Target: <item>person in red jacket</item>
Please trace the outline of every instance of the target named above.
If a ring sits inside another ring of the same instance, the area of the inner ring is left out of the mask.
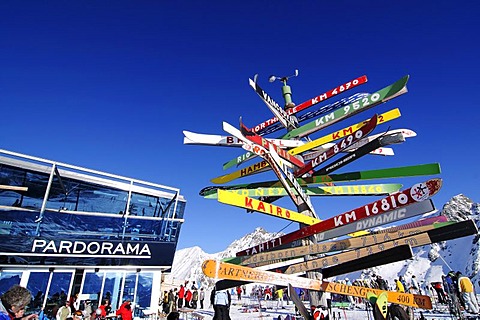
[[[122,304],[118,310],[116,311],[116,315],[121,317],[122,320],[132,320],[132,313],[131,302],[129,299],[122,303]]]
[[[242,290],[241,286],[237,286],[236,288],[237,296],[237,300],[239,300],[240,302],[241,298]]]
[[[178,309],[182,308],[183,307],[183,303],[185,295],[185,288],[182,283],[182,285],[180,285],[180,288],[178,292]]]
[[[191,290],[189,289],[188,288],[185,294],[185,307],[190,308],[191,308],[191,302],[193,295]]]
[[[101,312],[100,315],[101,318],[106,318],[107,314],[108,314],[107,310],[109,306],[109,300],[105,299],[104,301],[103,299],[102,305],[101,305],[97,308],[100,309]]]

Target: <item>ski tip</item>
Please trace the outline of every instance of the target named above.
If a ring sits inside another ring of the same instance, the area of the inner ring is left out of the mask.
[[[431,196],[435,195],[441,189],[443,182],[444,181],[440,178],[435,178],[430,180],[426,182],[430,195]]]
[[[229,181],[226,181],[227,177],[228,179],[228,174],[226,175],[225,175],[213,178],[210,180],[212,183],[219,184],[223,184]]]

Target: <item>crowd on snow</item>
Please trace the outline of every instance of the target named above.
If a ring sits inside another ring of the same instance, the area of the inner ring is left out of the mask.
[[[188,285],[189,281],[186,281],[177,288],[173,288],[168,291],[164,291],[161,303],[163,315],[168,315],[182,311],[183,308],[198,309],[196,308],[204,309],[206,293],[203,287],[198,290],[194,280],[191,286]],[[228,290],[218,290],[214,287],[210,294],[209,301],[214,310],[214,319],[225,320],[230,319],[229,312],[233,295],[240,301],[243,296],[247,296],[247,287],[244,285]],[[277,308],[284,308],[283,303],[285,297],[283,288],[276,288],[272,286],[266,286],[254,285],[250,293],[250,297],[257,299],[268,300],[277,300]]]
[[[417,294],[432,295],[437,304],[448,304],[450,308],[455,307],[473,314],[479,314],[479,307],[471,280],[460,272],[451,271],[446,275],[442,275],[442,282],[420,283],[413,274],[408,281],[401,275],[390,284],[378,274],[362,279],[357,279],[352,282],[347,278],[337,281],[350,285]],[[203,287],[198,289],[194,280],[192,285],[188,285],[188,280],[179,287],[164,291],[160,303],[163,313],[169,320],[179,319],[179,311],[185,308],[194,309],[204,309],[205,297],[206,293]],[[112,311],[109,299],[104,299],[99,307],[93,310],[91,301],[87,300],[83,308],[79,308],[77,296],[73,296],[68,300],[64,294],[54,313],[57,320],[105,320]],[[13,320],[17,319],[28,320],[48,320],[42,312],[23,317],[24,310],[31,302],[31,293],[26,289],[18,285],[11,288],[1,296],[0,307],[0,320]],[[243,285],[229,290],[212,290],[209,298],[210,306],[214,306],[214,320],[230,320],[229,312],[232,296],[236,296],[239,302],[247,293],[247,287]],[[272,286],[252,285],[249,295],[251,299],[262,300],[277,300],[277,308],[283,308],[283,300],[289,296],[284,295],[284,288]],[[363,300],[358,297],[333,295],[324,292],[318,309],[312,306],[312,314],[320,319],[323,314],[320,310],[327,310],[331,312],[332,300],[339,301],[346,298],[350,308],[354,308]],[[132,320],[133,316],[132,311],[131,300],[125,300],[115,312],[116,317],[125,320]],[[307,300],[308,292],[302,289],[295,289],[301,300]]]

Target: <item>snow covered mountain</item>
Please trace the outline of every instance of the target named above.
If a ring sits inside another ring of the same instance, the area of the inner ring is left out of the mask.
[[[480,272],[479,235],[475,235],[412,249],[415,256],[411,259],[373,268],[350,274],[339,276],[340,279],[348,277],[352,279],[369,277],[374,274],[379,274],[390,283],[393,283],[393,279],[402,274],[408,282],[413,274],[421,282],[427,283],[441,281],[441,274],[447,274],[450,270],[459,271],[471,278],[476,287],[477,292],[480,292]],[[206,253],[199,247],[188,248],[177,251],[173,263],[171,275],[167,276],[166,282],[177,286],[187,280],[200,282],[207,286],[213,285],[213,280],[204,276],[201,270],[201,264],[206,259],[220,259],[234,256],[236,252],[276,237],[280,235],[271,233],[259,227],[253,232],[235,241],[223,251],[213,254]],[[461,194],[454,197],[444,205],[441,214],[447,216],[450,221],[459,221],[469,219],[474,220],[480,228],[480,203],[475,203],[467,197]]]
[[[240,239],[236,240],[231,244],[224,251],[213,254],[206,253],[199,247],[186,248],[181,250],[176,251],[172,267],[171,274],[166,277],[165,282],[177,286],[183,283],[186,279],[192,283],[193,281],[200,282],[209,286],[213,286],[214,280],[203,275],[201,268],[203,261],[207,259],[216,259],[220,260],[227,257],[231,257],[235,256],[235,253],[244,249],[269,240],[283,234],[284,233],[270,233],[258,226],[252,233],[246,235]]]

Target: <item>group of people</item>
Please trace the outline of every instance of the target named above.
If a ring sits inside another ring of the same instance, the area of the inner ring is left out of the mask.
[[[476,296],[473,284],[470,279],[459,271],[455,272],[451,270],[446,276],[442,276],[442,279],[444,290],[438,290],[437,294],[439,298],[439,301],[447,302],[447,296],[454,304],[458,303],[466,310],[470,313],[475,314],[479,314],[480,310],[478,302]],[[442,299],[439,297],[442,296]],[[443,293],[440,291],[444,291]]]
[[[31,304],[32,296],[29,290],[19,285],[14,285],[1,296],[0,301],[0,320],[45,320],[49,319],[43,312],[43,307],[38,314],[33,313],[25,316],[25,309]],[[80,310],[77,295],[75,295],[70,298],[60,302],[54,313],[56,320],[103,320],[107,318],[107,315],[111,313],[110,299],[104,299],[101,304],[94,311],[92,307],[92,301],[89,300],[85,301],[85,305]],[[133,312],[130,299],[126,299],[115,313],[116,317],[125,320],[133,320]]]
[[[180,285],[180,287],[172,289],[163,292],[162,308],[164,313],[167,314],[167,320],[171,320],[178,319],[180,309],[185,308],[195,309],[199,307],[204,310],[205,291],[203,287],[198,290],[194,282],[189,288],[187,280],[185,283]],[[211,291],[210,298],[210,305],[213,306],[214,312],[213,320],[230,320],[229,314],[231,302],[231,295],[229,290],[217,290],[215,288]],[[237,294],[241,295],[241,290],[239,294],[237,291]]]
[[[203,287],[198,290],[194,281],[190,288],[188,288],[188,281],[186,281],[184,285],[180,285],[177,293],[177,288],[171,289],[167,296],[164,291],[164,305],[165,303],[165,299],[167,299],[166,303],[173,309],[175,305],[178,309],[185,308],[197,309],[199,306],[202,310],[204,307],[205,292]]]
[[[422,290],[415,275],[412,275],[409,283],[406,282],[403,276],[400,275],[398,278],[394,279],[395,286],[395,290],[398,292],[407,292],[417,294],[422,294]]]

